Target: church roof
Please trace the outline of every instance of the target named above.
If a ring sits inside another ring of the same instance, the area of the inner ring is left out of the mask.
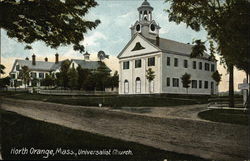
[[[173,40],[162,38],[160,38],[159,47],[161,50],[175,54],[187,55],[188,57],[191,53],[192,51],[192,47],[195,45],[186,44],[181,42],[179,42]],[[156,40],[146,38],[148,39],[146,40],[149,40],[152,44],[156,45]],[[209,56],[206,52],[203,56],[204,58],[208,58]]]
[[[128,43],[122,51],[121,51],[117,57],[119,58],[121,55],[130,44],[135,38],[136,36],[140,36],[149,43],[163,52],[167,52],[173,54],[179,55],[190,56],[190,53],[191,55],[193,45],[187,44],[180,42],[179,42],[172,40],[163,38],[159,38],[159,46],[157,46],[156,41],[156,39],[151,39],[147,38],[140,34],[137,34],[133,36],[133,37]],[[203,56],[203,58],[208,58],[209,56],[206,52]]]
[[[146,0],[142,3],[142,6],[150,6],[150,3]]]

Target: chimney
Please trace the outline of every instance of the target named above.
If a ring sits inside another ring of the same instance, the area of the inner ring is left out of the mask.
[[[59,54],[57,52],[55,55],[55,63],[57,64],[59,61]]]
[[[46,56],[44,60],[46,61],[44,62],[48,62],[48,58]]]
[[[28,56],[27,58],[26,56],[25,60],[29,60]]]
[[[36,57],[34,53],[32,56],[32,65],[36,65]]]
[[[158,35],[156,38],[156,46],[158,46],[159,48],[160,44],[160,39]]]

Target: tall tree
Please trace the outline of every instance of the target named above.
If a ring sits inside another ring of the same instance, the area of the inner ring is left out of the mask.
[[[186,89],[187,95],[188,93],[188,88],[190,87],[191,79],[191,75],[187,73],[185,73],[181,78],[184,89],[185,87]]]
[[[227,64],[229,73],[230,73],[229,88],[230,97],[229,100],[229,106],[234,107],[233,88],[233,67],[234,65],[239,68],[249,72],[250,61],[248,56],[250,41],[249,33],[250,23],[248,20],[250,12],[250,2],[246,0],[227,0],[223,1],[215,0],[188,0],[190,1],[182,0],[165,0],[166,2],[170,2],[170,9],[166,11],[169,13],[169,20],[178,23],[185,22],[189,28],[190,26],[193,30],[198,31],[203,27],[207,32],[210,38],[215,41],[218,45],[218,50]]]
[[[153,68],[148,68],[146,71],[146,79],[148,80],[149,84],[149,93],[151,93],[152,92],[150,86],[152,82],[155,78],[155,72],[151,69]]]
[[[112,75],[111,83],[111,87],[113,91],[113,88],[117,87],[116,88],[119,86],[119,76],[118,71],[115,71],[113,77]]]
[[[90,70],[88,69],[84,69],[79,65],[76,70],[77,70],[78,76],[78,88],[79,90],[84,89],[85,89],[85,82],[86,82],[88,77],[90,74]]]
[[[70,62],[67,60],[65,61],[61,64],[60,73],[59,75],[58,73],[58,79],[61,79],[62,86],[66,89],[66,87],[68,87],[69,78],[68,73],[70,66]]]
[[[76,89],[78,85],[78,74],[75,68],[74,69],[74,65],[71,69],[70,67],[68,74],[69,78],[69,87],[72,89]]]
[[[99,62],[99,67],[98,67],[96,72],[94,73],[96,78],[96,82],[97,88],[103,91],[106,89],[104,88],[108,86],[108,85],[107,81],[110,76],[110,72],[111,72],[109,68],[108,68],[104,62],[100,61]]]
[[[24,86],[25,84],[25,90],[27,87],[27,85],[31,78],[30,75],[30,71],[28,67],[29,66],[22,66],[20,73],[19,71],[19,76],[18,77],[23,80]]]
[[[17,38],[18,41],[22,43],[31,44],[36,41],[43,41],[46,45],[51,47],[56,48],[61,45],[69,45],[73,44],[74,50],[84,51],[84,46],[79,44],[84,38],[84,34],[89,30],[95,29],[100,22],[100,20],[91,21],[87,20],[85,16],[91,8],[97,6],[97,2],[94,0],[4,0],[0,2],[0,7],[1,15],[0,27],[7,31],[7,35],[11,38]]]

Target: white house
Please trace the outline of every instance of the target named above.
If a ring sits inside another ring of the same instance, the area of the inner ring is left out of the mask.
[[[23,87],[25,86],[23,80],[19,79],[19,74],[23,66],[27,66],[30,72],[31,79],[32,80],[28,82],[28,86],[41,86],[40,81],[45,78],[46,74],[52,73],[56,73],[60,72],[61,65],[65,60],[59,61],[59,55],[55,53],[55,62],[48,62],[48,57],[47,59],[46,57],[44,61],[36,61],[36,57],[33,53],[32,58],[30,61],[28,57],[24,60],[17,59],[14,63],[10,73],[11,80],[10,81],[10,86],[14,88],[15,85],[19,87]],[[70,63],[70,68],[74,66],[76,69],[79,65],[84,69],[88,69],[92,71],[97,69],[99,66],[99,62],[97,61],[90,61],[89,58],[89,54],[85,52],[84,56],[84,60],[78,59],[66,60],[71,62]]]
[[[159,32],[160,28],[153,19],[152,15],[153,7],[145,0],[138,9],[139,13],[139,19],[131,28],[131,39],[118,56],[120,69],[119,88],[119,94],[161,94],[165,93],[170,94],[186,94],[186,88],[183,87],[181,80],[182,75],[186,73],[191,74],[191,86],[188,90],[188,94],[197,94],[208,95],[217,93],[218,89],[216,83],[211,76],[217,68],[216,61],[210,61],[207,54],[199,58],[190,58],[190,54],[192,50],[192,45],[182,43],[167,39],[161,38],[159,36]],[[150,68],[155,72],[155,77],[153,81],[149,82],[146,78],[146,70]]]

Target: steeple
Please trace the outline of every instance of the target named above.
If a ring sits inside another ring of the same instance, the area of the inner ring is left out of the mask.
[[[149,2],[146,0],[144,0],[144,1],[140,7],[138,8],[139,14],[139,21],[152,21],[152,15],[153,7],[151,7]]]
[[[140,7],[138,7],[139,16],[139,20],[136,21],[134,25],[130,28],[131,30],[131,37],[132,37],[137,33],[139,33],[145,37],[150,39],[154,39],[159,36],[159,30],[160,28],[153,19],[152,13],[153,9],[153,8],[147,0],[144,0]]]

